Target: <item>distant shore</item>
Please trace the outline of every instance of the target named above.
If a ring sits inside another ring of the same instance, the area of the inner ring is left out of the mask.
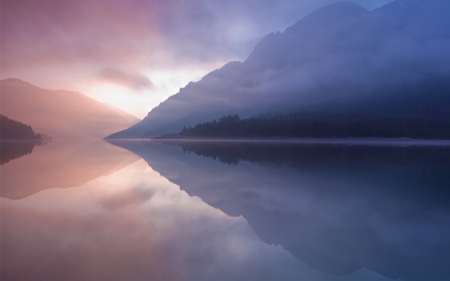
[[[450,146],[450,140],[422,139],[398,138],[153,138],[149,139],[136,139],[141,141],[143,140],[159,142],[215,142],[250,143],[255,142],[259,143],[290,144],[323,144],[354,145],[364,145],[397,146]]]

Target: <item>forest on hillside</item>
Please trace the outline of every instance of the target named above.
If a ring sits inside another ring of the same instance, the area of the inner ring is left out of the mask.
[[[219,119],[183,128],[181,132],[173,134],[164,135],[158,138],[346,138],[350,137],[357,138],[399,138],[430,139],[450,139],[450,121],[441,119],[423,119],[353,115],[320,115],[302,112],[286,114],[264,114],[245,119],[241,119],[238,115],[228,115]]]
[[[49,138],[47,135],[43,134],[35,133],[30,125],[25,124],[21,122],[11,119],[4,115],[0,114],[0,139],[5,140],[41,140]]]

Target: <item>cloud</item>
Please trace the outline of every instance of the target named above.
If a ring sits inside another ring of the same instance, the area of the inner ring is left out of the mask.
[[[196,0],[187,2],[182,0],[163,1],[159,0],[146,1],[140,0],[123,1],[117,0],[89,0],[69,1],[47,0],[38,2],[30,0],[3,0],[2,4],[1,19],[2,43],[2,71],[18,68],[25,68],[30,65],[56,64],[66,68],[68,63],[84,62],[93,65],[108,65],[112,63],[130,63],[135,69],[150,66],[157,68],[166,66],[177,67],[181,65],[228,60],[237,58],[244,59],[261,37],[270,32],[282,30],[315,9],[339,0],[276,1],[272,0],[258,1],[254,0],[240,1]],[[373,0],[363,2],[366,6],[371,7],[385,3],[391,0]]]
[[[231,60],[245,60],[259,40],[268,33],[283,30],[315,9],[342,0],[231,0],[227,1],[215,0],[128,0],[82,0],[72,1],[50,0],[2,0],[0,23],[2,38],[0,43],[1,55],[2,78],[16,77],[48,89],[71,89],[89,94],[94,98],[119,106],[114,96],[102,97],[103,89],[91,94],[100,72],[110,66],[126,66],[140,73],[168,73],[176,79],[181,72],[195,73],[200,71],[203,75]],[[144,110],[143,106],[152,107],[163,101],[181,87],[185,86],[184,82],[175,86],[169,91],[155,91],[152,102],[146,99],[147,95],[140,95],[140,99],[126,101],[128,111],[132,107],[139,108],[139,112]],[[370,9],[386,3],[392,0],[353,0]],[[160,84],[156,77],[152,76],[152,80],[160,89]],[[199,79],[191,75],[190,80]]]
[[[409,3],[405,11],[396,7],[396,2],[387,7],[370,12],[351,3],[332,5],[314,12],[287,29],[282,33],[273,33],[264,37],[245,61],[231,63],[207,75],[199,82],[190,84],[152,110],[142,124],[133,128],[133,132],[139,135],[154,129],[155,136],[179,131],[183,127],[214,119],[234,112],[244,117],[266,110],[293,110],[323,105],[322,109],[328,107],[333,109],[350,105],[357,100],[368,104],[392,94],[391,98],[400,99],[408,99],[407,94],[413,95],[413,89],[416,96],[424,85],[447,79],[450,75],[450,32],[444,27],[450,24],[447,14],[450,9],[450,3],[445,0],[428,1],[423,9],[424,2],[417,0],[400,2]],[[427,100],[444,90],[441,82],[441,89],[431,90]],[[441,114],[436,109],[433,118]],[[414,113],[410,109],[408,114]]]
[[[152,81],[147,77],[135,71],[129,71],[114,67],[104,67],[99,74],[100,79],[108,81],[131,89],[135,91],[152,90],[156,88]]]

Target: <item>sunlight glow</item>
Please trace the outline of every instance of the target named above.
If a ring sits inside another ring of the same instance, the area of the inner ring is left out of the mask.
[[[144,118],[151,109],[157,106],[169,97],[177,93],[182,88],[186,86],[190,82],[197,82],[209,72],[222,66],[225,62],[221,62],[201,67],[161,71],[149,70],[142,73],[150,79],[157,88],[152,90],[145,90],[140,92],[136,92],[131,89],[105,81],[95,80],[79,91],[95,99],[104,102],[119,108],[139,118]]]

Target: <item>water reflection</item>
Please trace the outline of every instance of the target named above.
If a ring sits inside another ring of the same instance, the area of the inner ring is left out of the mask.
[[[447,262],[450,258],[450,148],[444,147],[337,146],[305,145],[285,144],[281,145],[250,143],[246,144],[185,142],[160,144],[153,142],[138,143],[126,142],[116,144],[126,148],[144,158],[151,167],[176,184],[192,196],[197,196],[210,205],[219,209],[231,216],[243,216],[261,240],[269,244],[279,245],[313,268],[336,275],[346,275],[365,267],[390,278],[401,278],[407,280],[441,280],[450,278],[450,269]]]
[[[46,139],[44,140],[25,140],[21,141],[7,140],[0,140],[0,165],[3,165],[17,158],[19,158],[31,153],[35,146],[40,146],[45,145],[51,142],[51,139]]]
[[[138,160],[138,157],[129,153],[125,150],[121,148],[113,146],[103,141],[96,140],[86,141],[71,141],[55,140],[43,146],[37,146],[32,142],[8,142],[9,146],[4,146],[2,141],[2,149],[12,149],[11,153],[18,151],[25,152],[30,153],[7,163],[1,166],[1,181],[2,187],[0,191],[1,197],[13,199],[21,199],[43,190],[56,187],[63,188],[78,186],[96,178],[120,169],[133,162]]]
[[[319,272],[307,266],[279,246],[269,245],[261,241],[254,233],[243,217],[230,217],[205,203],[197,197],[192,197],[152,169],[142,159],[116,172],[98,178],[77,188],[61,189],[49,189],[20,200],[1,199],[2,222],[1,235],[2,280],[386,280],[380,276],[367,270],[361,270],[344,279]]]
[[[55,141],[46,146],[34,148],[32,153],[1,166],[1,280],[384,280],[400,278],[407,280],[440,280],[450,278],[447,262],[450,258],[450,218],[449,193],[450,149],[443,147],[372,147],[297,145],[206,143],[165,143],[134,141],[114,142],[115,146],[104,142],[69,142]]]

